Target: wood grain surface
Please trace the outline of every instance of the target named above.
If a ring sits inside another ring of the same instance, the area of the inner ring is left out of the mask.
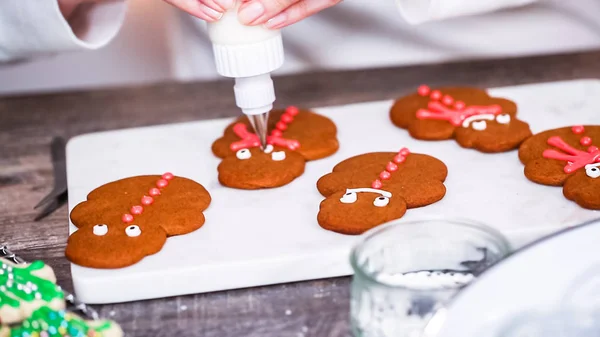
[[[6,244],[28,260],[43,259],[55,268],[60,284],[71,290],[69,265],[63,254],[68,233],[66,205],[40,222],[33,221],[36,215],[33,206],[53,187],[49,145],[52,137],[58,135],[68,138],[81,134],[96,131],[232,116],[240,114],[234,105],[231,80],[201,83],[167,83],[142,87],[6,97],[0,97],[0,244]],[[215,337],[233,336],[300,337],[336,337],[349,335],[349,278],[331,279],[120,304],[95,306],[103,316],[117,320],[129,336],[192,336]],[[539,82],[600,77],[600,51],[591,51],[572,54],[498,60],[492,60],[397,68],[307,74],[277,77],[275,81],[279,105],[293,105],[315,107],[394,98],[415,89],[417,85],[424,83],[432,85],[459,84],[492,87]]]

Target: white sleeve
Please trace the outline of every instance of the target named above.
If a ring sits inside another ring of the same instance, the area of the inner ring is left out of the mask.
[[[97,49],[107,44],[118,32],[125,16],[126,4],[124,0],[112,0],[83,5],[68,22],[63,16],[60,11],[57,0],[0,0],[0,62],[61,52],[81,50]]]
[[[506,8],[522,6],[538,1],[536,0],[395,0],[401,13],[408,23],[414,24],[463,16],[480,14]]]

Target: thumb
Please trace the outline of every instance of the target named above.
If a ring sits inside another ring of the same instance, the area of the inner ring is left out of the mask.
[[[245,0],[239,10],[238,15],[239,20],[242,24],[249,25],[259,25],[264,23],[273,17],[299,1],[300,0]]]

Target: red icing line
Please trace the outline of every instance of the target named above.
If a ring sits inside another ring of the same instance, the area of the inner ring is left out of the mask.
[[[138,215],[142,214],[144,210],[143,206],[137,205],[131,207],[130,213],[124,214],[121,219],[125,223],[131,223],[134,219],[134,215]],[[149,193],[151,196],[144,195],[141,199],[141,205],[148,206],[153,204],[154,200],[153,196],[157,196],[161,194],[160,190],[155,187],[149,189]],[[163,174],[159,180],[156,183],[157,186],[162,188],[167,186],[170,180],[174,178],[173,174],[169,172]]]
[[[590,146],[587,152],[580,150],[574,148],[562,140],[562,138],[558,136],[553,136],[548,139],[548,144],[556,147],[565,153],[552,149],[548,149],[543,152],[543,156],[544,158],[568,161],[563,171],[566,173],[571,173],[588,165],[593,163],[600,162],[600,150],[594,146]]]
[[[388,162],[386,165],[386,169],[380,173],[379,178],[381,179],[376,179],[372,184],[372,188],[378,189],[382,187],[383,185],[381,180],[389,180],[392,173],[398,170],[398,165],[406,160],[406,158],[410,153],[409,149],[403,147],[399,152],[399,153],[394,156],[393,161]]]
[[[283,133],[288,127],[289,123],[293,122],[294,118],[299,112],[298,108],[291,106],[287,108],[285,113],[281,116],[280,120],[276,123],[276,127],[267,138],[267,144],[283,147],[285,147],[291,150],[296,150],[300,147],[300,143],[296,140],[286,139],[282,137]],[[236,135],[242,140],[232,143],[229,148],[233,151],[237,151],[245,148],[260,147],[260,142],[259,137],[255,134],[248,131],[246,125],[242,123],[238,123],[234,125],[233,130]]]
[[[449,95],[444,95],[441,104],[439,101],[443,95],[437,89],[429,94],[430,100],[427,109],[419,109],[416,114],[416,117],[420,119],[445,120],[449,122],[456,127],[461,126],[464,120],[472,116],[486,114],[498,115],[502,112],[502,108],[498,105],[480,106],[466,106],[464,102],[460,101],[456,101],[453,107],[447,107],[443,105],[445,104],[449,106],[455,101],[453,97]],[[418,92],[420,96],[427,96],[428,90],[423,89],[428,86],[420,86]]]

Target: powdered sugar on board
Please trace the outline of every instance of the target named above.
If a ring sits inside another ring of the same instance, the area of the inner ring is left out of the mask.
[[[428,142],[412,139],[407,132],[394,126],[388,116],[391,100],[316,109],[320,113],[331,118],[338,126],[340,151],[329,158],[311,162],[303,176],[286,186],[271,190],[247,191],[225,188],[218,183],[216,168],[220,161],[211,152],[211,143],[220,136],[232,119],[214,120],[113,131],[79,136],[70,141],[67,148],[69,203],[70,210],[93,189],[108,182],[130,176],[168,172],[193,179],[204,185],[212,195],[213,201],[206,213],[206,224],[196,232],[169,239],[161,251],[130,267],[116,270],[96,270],[72,265],[72,275],[76,293],[82,301],[90,303],[109,303],[330,277],[351,274],[347,254],[357,238],[323,230],[317,223],[316,217],[322,197],[316,189],[316,181],[336,164],[351,156],[374,151],[396,151],[405,146],[413,152],[430,154],[445,162],[449,170],[446,197],[440,202],[408,212],[403,219],[410,220],[430,217],[471,218],[490,225],[504,233],[517,245],[557,230],[599,217],[600,213],[583,209],[563,197],[561,188],[538,185],[526,180],[516,151],[499,154],[485,154],[459,147],[454,141]],[[515,100],[519,106],[519,118],[530,123],[533,132],[570,125],[600,123],[600,81],[584,80],[492,89],[490,94]]]

